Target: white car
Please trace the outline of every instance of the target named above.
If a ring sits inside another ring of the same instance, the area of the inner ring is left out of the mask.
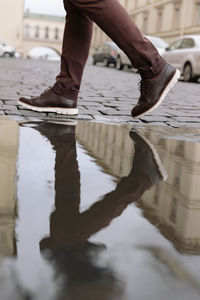
[[[173,43],[167,48],[165,53],[163,56],[166,60],[168,62],[180,70],[183,77],[184,81],[190,81],[197,82],[200,77],[200,35],[186,35],[181,37]]]
[[[1,41],[0,42],[0,56],[7,57],[5,56],[14,57],[15,55],[15,51],[14,47],[7,45],[5,42]]]
[[[60,55],[54,50],[50,48],[43,46],[39,46],[41,47],[36,47],[30,50],[28,54],[28,58],[35,59],[49,60],[56,61],[60,61]]]
[[[151,41],[153,45],[157,48],[158,51],[161,56],[165,53],[165,49],[169,46],[164,40],[159,37],[151,36],[144,36]],[[122,50],[119,50],[116,63],[116,68],[120,70],[123,69],[124,66],[132,67],[132,65],[129,59],[126,55]]]

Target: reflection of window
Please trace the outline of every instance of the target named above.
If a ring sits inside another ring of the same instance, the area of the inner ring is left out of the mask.
[[[169,218],[171,222],[176,223],[177,207],[178,202],[176,198],[172,198],[172,200],[169,214]]]
[[[185,39],[184,39],[181,45],[181,48],[185,48],[183,49],[189,48],[193,48],[195,45],[193,39],[189,38]]]
[[[55,39],[58,40],[59,38],[59,29],[57,28],[55,28]]]
[[[159,188],[157,187],[155,191],[153,203],[154,205],[158,205],[159,201]]]
[[[24,33],[25,37],[29,37],[30,33],[30,26],[27,24],[26,24],[24,29]]]
[[[45,38],[48,39],[49,37],[49,28],[47,27],[45,27]]]
[[[179,188],[180,179],[181,173],[181,168],[179,164],[176,164],[175,172],[174,177],[174,185],[178,190]]]
[[[35,37],[38,38],[39,36],[39,26],[36,26],[35,29]]]

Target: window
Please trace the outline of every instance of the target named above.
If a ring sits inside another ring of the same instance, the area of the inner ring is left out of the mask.
[[[135,8],[139,7],[138,6],[138,0],[135,0]]]
[[[45,38],[48,39],[49,37],[49,28],[47,27],[45,27]]]
[[[35,38],[38,38],[39,36],[39,28],[40,30],[39,26],[36,26],[35,29]]]
[[[24,28],[24,35],[25,37],[29,37],[30,35],[30,27],[27,23]]]
[[[180,7],[175,7],[174,20],[174,28],[177,29],[180,27]]]
[[[196,13],[196,25],[200,25],[200,1],[196,1],[198,2],[195,4],[197,4]]]
[[[157,19],[157,31],[160,32],[162,31],[162,25],[163,11],[163,7],[159,7],[158,9],[157,7],[157,14],[158,12]]]
[[[195,45],[194,40],[190,38],[185,38],[187,39],[184,39],[181,45],[181,48],[184,49],[189,48],[193,48]]]
[[[129,1],[127,0],[125,0],[125,8],[128,9],[128,7]]]
[[[58,40],[59,38],[59,29],[57,28],[55,28],[55,40]]]
[[[142,28],[143,26],[142,30],[143,34],[146,34],[148,29],[147,30],[148,26],[148,12],[145,11],[143,15],[143,24]]]
[[[181,48],[182,40],[183,39],[179,40],[173,43],[169,48],[169,50],[176,50]]]

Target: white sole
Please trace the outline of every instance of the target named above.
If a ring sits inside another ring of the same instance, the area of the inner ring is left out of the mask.
[[[162,93],[157,103],[152,107],[148,110],[141,114],[134,117],[132,118],[137,118],[142,116],[153,111],[158,108],[158,106],[162,103],[166,96],[169,92],[174,86],[180,77],[181,75],[180,71],[177,68],[176,71],[172,78],[169,82],[168,84]]]
[[[77,115],[78,113],[78,109],[76,108],[67,108],[51,107],[38,107],[32,106],[23,102],[19,100],[18,99],[17,103],[22,106],[28,109],[38,112],[50,112],[59,114],[68,115]]]
[[[55,124],[60,125],[71,126],[75,126],[77,125],[77,121],[69,121],[71,122],[67,121],[65,122],[59,121],[45,121],[45,123]],[[22,122],[19,122],[19,125],[23,127],[23,126],[25,127],[27,125],[33,125],[32,127],[39,125],[42,122],[38,121],[26,121]]]

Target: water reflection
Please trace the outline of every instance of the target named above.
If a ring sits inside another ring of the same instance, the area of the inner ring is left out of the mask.
[[[122,178],[118,183],[115,190],[103,196],[101,200],[95,203],[87,210],[81,213],[79,209],[80,203],[80,175],[78,167],[76,148],[75,130],[75,126],[69,126],[63,125],[43,123],[33,128],[38,131],[50,141],[56,153],[55,164],[55,211],[51,214],[50,221],[50,237],[44,238],[40,243],[41,252],[48,249],[47,256],[50,261],[54,260],[58,268],[58,272],[62,271],[65,277],[71,299],[75,299],[87,289],[87,293],[84,299],[90,299],[89,294],[93,293],[95,299],[116,299],[116,296],[120,294],[119,285],[114,273],[108,268],[104,268],[97,265],[97,254],[106,247],[105,246],[89,242],[88,239],[97,232],[110,224],[113,219],[122,214],[128,205],[140,199],[144,192],[157,183],[165,179],[166,175],[155,150],[142,138],[138,134],[131,132],[130,137],[135,145],[135,152],[131,170],[128,176]]]
[[[166,169],[168,174],[168,179],[164,185],[157,185],[142,196],[142,202],[137,203],[143,211],[144,216],[161,231],[166,238],[172,241],[175,247],[180,251],[186,253],[200,254],[200,235],[199,231],[200,221],[200,143],[200,129],[193,129],[183,128],[177,130],[164,127],[160,130],[156,127],[143,127],[140,131],[147,140],[153,142]],[[77,138],[88,152],[93,156],[106,172],[111,174],[118,178],[122,177],[130,171],[130,161],[134,154],[134,145],[128,137],[126,133],[126,127],[111,126],[105,124],[91,123],[85,123],[77,125]]]
[[[15,121],[0,120],[0,255],[7,256],[16,255],[15,227],[16,209],[16,187],[15,183],[16,179],[16,163],[18,148],[18,123]]]
[[[21,124],[18,162],[16,172],[16,163],[18,148],[18,126],[16,122],[0,123],[0,186],[2,193],[0,197],[1,235],[0,253],[9,256],[16,255],[14,259],[2,258],[0,268],[0,299],[26,299],[88,299],[143,299],[199,299],[199,257],[191,254],[200,254],[199,241],[199,183],[200,170],[199,143],[174,139],[175,133],[163,130],[143,128],[138,131],[130,131],[130,126],[118,126],[84,122],[78,122],[77,126],[70,124],[55,124],[40,122]],[[16,173],[18,177],[18,205],[16,201]],[[19,216],[15,229],[16,210]],[[16,252],[15,231],[18,239]],[[169,178],[164,170],[163,163],[167,171]],[[183,252],[190,255],[182,255]]]

